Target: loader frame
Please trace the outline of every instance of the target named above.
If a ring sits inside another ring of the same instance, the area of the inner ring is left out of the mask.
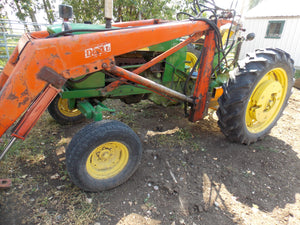
[[[102,91],[112,91],[127,81],[133,82],[163,96],[174,98],[190,103],[191,107],[189,120],[194,122],[203,118],[208,104],[207,96],[216,46],[216,31],[209,22],[201,20],[190,20],[178,22],[170,22],[152,19],[154,20],[137,21],[112,24],[116,28],[109,30],[97,31],[78,35],[69,31],[62,32],[68,36],[59,37],[59,34],[50,35],[45,31],[30,33],[23,36],[0,76],[0,137],[23,114],[24,114],[12,133],[13,137],[24,139],[30,130],[54,98],[59,92],[67,80],[102,70],[122,78],[107,85]],[[204,43],[199,66],[198,75],[192,96],[188,96],[138,75],[144,71],[190,43],[196,41],[205,35]],[[185,36],[189,37],[182,42],[161,54],[132,72],[117,66],[113,57]],[[219,19],[217,27],[233,21]]]

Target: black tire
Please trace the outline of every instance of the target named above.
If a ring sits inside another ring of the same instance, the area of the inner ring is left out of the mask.
[[[85,117],[78,109],[74,109],[74,110],[69,109],[67,102],[69,100],[65,99],[62,99],[60,95],[57,95],[53,101],[51,103],[48,108],[48,111],[52,118],[56,120],[59,124],[63,125],[80,123],[86,119]]]
[[[66,162],[69,175],[74,184],[86,191],[96,192],[111,189],[123,183],[130,178],[137,168],[140,162],[142,155],[142,145],[139,138],[131,128],[124,124],[118,121],[108,120],[101,120],[103,121],[94,122],[86,126],[75,135],[69,145],[66,152]]]
[[[138,94],[134,95],[129,95],[125,97],[121,98],[119,99],[126,104],[133,104],[138,103],[142,100],[144,99],[145,94]]]
[[[221,130],[230,141],[248,144],[255,142],[267,134],[277,122],[287,104],[294,81],[294,63],[289,54],[279,49],[267,49],[263,50],[256,50],[254,54],[248,55],[245,60],[239,62],[238,67],[234,71],[227,84],[223,86],[224,91],[223,95],[219,98],[219,106],[217,113],[219,119],[218,124]]]

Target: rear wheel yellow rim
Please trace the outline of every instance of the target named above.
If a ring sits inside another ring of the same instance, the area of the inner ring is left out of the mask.
[[[108,179],[113,177],[120,173],[124,169],[128,162],[129,156],[129,152],[127,147],[123,144],[119,142],[106,142],[93,150],[90,154],[86,162],[86,166],[88,174],[92,177],[96,179]]]
[[[191,70],[194,66],[196,63],[197,59],[196,55],[190,52],[187,52],[186,57],[186,61],[185,65],[189,67],[190,69]]]
[[[252,93],[247,106],[245,118],[246,125],[249,132],[254,133],[258,133],[268,128],[271,123],[275,120],[277,116],[280,112],[285,100],[287,91],[288,81],[288,77],[285,70],[281,68],[274,68],[264,75],[257,85]]]
[[[65,99],[59,98],[58,103],[58,108],[61,114],[62,114],[67,117],[75,117],[80,115],[81,114],[80,110],[76,109],[70,109],[68,103],[68,99]]]

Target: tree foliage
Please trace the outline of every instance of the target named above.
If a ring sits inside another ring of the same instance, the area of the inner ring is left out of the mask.
[[[44,0],[42,1],[41,10],[42,8],[45,12],[47,16],[48,23],[51,24],[55,21],[55,18],[53,8],[53,2],[52,2],[49,0]]]
[[[55,20],[55,18],[53,8],[53,0],[2,0],[5,2],[2,4],[0,4],[0,14],[2,18],[4,14],[5,15],[4,9],[4,5],[5,4],[9,5],[15,12],[15,14],[21,21],[25,21],[30,18],[31,22],[37,23],[38,22],[36,16],[37,12],[41,10],[45,11],[45,13],[47,17],[46,18],[49,24],[52,24]],[[37,26],[35,26],[35,29],[37,30],[40,28]]]
[[[82,22],[86,21],[97,22],[102,22],[103,20],[104,14],[103,9],[104,11],[104,0],[98,1],[100,0],[64,0],[63,3],[66,4],[70,5],[73,7],[73,11],[74,17],[75,22]]]
[[[170,0],[115,0],[114,3],[114,12],[115,20],[118,21],[125,21],[142,19],[159,18],[167,19],[171,19],[173,11],[171,7],[170,6]]]
[[[126,21],[142,19],[157,18],[168,19],[175,18],[174,14],[176,10],[173,3],[175,1],[173,0],[114,0],[114,21]],[[63,0],[64,4],[70,4],[73,8],[74,18],[75,22],[82,22],[86,21],[97,22],[104,22],[104,0],[99,1],[97,0]],[[180,0],[174,0],[179,2]]]
[[[153,18],[168,19],[175,19],[176,13],[180,11],[191,13],[192,4],[193,0],[114,0],[114,21],[128,21]],[[36,13],[43,11],[49,24],[51,24],[56,20],[54,11],[53,10],[53,5],[58,1],[50,0],[2,0],[0,6],[0,15],[2,19],[5,15],[3,8],[7,4],[14,10],[16,15],[20,20],[25,21],[29,19],[33,22],[37,22]],[[64,0],[63,3],[73,6],[74,22],[79,22],[90,21],[94,23],[99,23],[104,22],[104,0]],[[39,29],[36,25],[35,30]],[[203,0],[199,0],[199,2],[203,2]],[[252,0],[256,2],[260,0]]]
[[[174,6],[173,6],[175,11],[178,12],[185,12],[191,14],[193,14],[192,10],[193,6],[193,0],[174,0],[172,1]],[[204,1],[202,0],[197,1],[200,3],[201,3]]]
[[[4,4],[2,3],[0,3],[0,19],[6,19],[7,17],[7,15],[5,11],[4,10]]]
[[[25,21],[26,18],[29,17],[33,23],[37,23],[36,14],[37,8],[34,3],[34,0],[12,0],[14,1],[10,1],[10,6],[14,8],[15,6],[17,10],[17,12],[16,14],[19,19]],[[35,30],[40,30],[40,28],[38,25],[34,25]],[[14,6],[13,4],[14,2]]]
[[[252,9],[253,8],[261,2],[264,0],[250,0],[249,3],[249,9]]]

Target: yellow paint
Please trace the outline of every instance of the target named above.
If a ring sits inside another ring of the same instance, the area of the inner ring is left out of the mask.
[[[189,67],[191,71],[191,69],[194,67],[195,63],[196,65],[197,57],[195,56],[196,55],[190,52],[187,52],[186,57],[186,61],[185,65]]]
[[[228,36],[229,30],[230,29],[227,29],[222,36],[222,42],[223,46],[226,44],[227,38],[229,38],[235,33],[232,31],[230,31],[230,33],[229,37]]]
[[[144,47],[146,48],[139,49],[138,51],[149,51],[149,47]]]
[[[281,68],[274,68],[264,75],[257,85],[252,93],[248,103],[245,116],[245,120],[248,131],[252,133],[258,133],[268,128],[269,125],[274,121],[276,117],[279,113],[283,105],[286,96],[288,83],[288,78],[285,70]]]
[[[93,150],[90,154],[86,162],[86,167],[88,174],[92,177],[96,179],[108,179],[113,177],[120,173],[124,169],[128,162],[129,156],[129,152],[127,147],[123,144],[119,142],[106,142]]]
[[[70,109],[68,103],[68,99],[64,99],[60,98],[58,101],[58,108],[61,114],[65,115],[63,116],[71,117],[75,117],[81,114],[80,110],[76,109]]]

